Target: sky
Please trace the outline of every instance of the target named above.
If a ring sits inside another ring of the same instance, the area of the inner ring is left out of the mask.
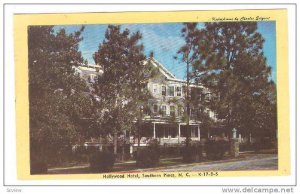
[[[181,36],[182,23],[161,23],[159,24],[128,24],[122,25],[122,29],[128,28],[132,32],[139,30],[142,34],[143,37],[141,42],[144,46],[144,55],[149,56],[150,52],[154,51],[154,58],[164,65],[165,67],[179,79],[185,79],[185,65],[174,59],[179,48],[184,44],[184,40]],[[93,64],[95,63],[92,56],[98,49],[100,43],[104,40],[105,32],[107,25],[85,25],[85,29],[82,35],[83,39],[80,43],[79,49],[82,53],[84,59],[87,59],[88,63]],[[263,50],[268,64],[272,69],[272,75],[271,79],[276,82],[276,22],[268,21],[266,22],[258,22],[258,32],[261,33],[265,41]],[[55,30],[61,28],[65,28],[68,33],[70,33],[80,29],[81,25],[73,25],[71,26],[55,26]],[[198,28],[204,28],[204,23],[198,23]]]

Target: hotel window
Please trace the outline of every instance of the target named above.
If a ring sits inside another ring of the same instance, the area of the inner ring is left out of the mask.
[[[191,136],[192,138],[195,137],[193,138],[198,137],[198,128],[194,127],[190,127],[192,128],[191,131]]]
[[[177,110],[179,118],[181,115],[182,117],[182,107],[178,107]]]
[[[167,106],[163,105],[162,104],[161,109],[162,116],[165,116],[166,114],[166,107]]]
[[[179,86],[177,86],[176,89],[177,96],[181,96],[181,87]]]
[[[162,86],[162,96],[166,96],[166,86]]]
[[[197,100],[201,101],[202,93],[202,92],[199,88],[197,91]]]
[[[205,93],[205,99],[206,101],[210,101],[211,99],[211,93],[207,93],[206,95]]]
[[[170,106],[170,114],[171,116],[175,116],[175,106]]]
[[[155,104],[153,106],[153,112],[156,113],[158,112],[158,106],[159,105]]]
[[[158,89],[158,88],[157,84],[153,84],[153,93],[156,94]]]
[[[164,138],[174,138],[178,137],[178,130],[177,128],[166,125],[164,127]]]
[[[201,96],[200,100],[201,98],[201,101],[203,101],[205,100],[205,94],[202,93]]]
[[[76,69],[75,70],[75,75],[80,76],[80,71]]]
[[[164,136],[164,130],[163,126],[165,125],[160,124],[156,124],[156,137],[159,138],[163,138]]]
[[[169,133],[171,137],[171,138],[175,138],[178,137],[178,128],[174,127],[170,127],[169,132]]]
[[[193,117],[197,117],[198,113],[198,109],[194,108],[191,108],[191,115],[189,116]]]
[[[164,138],[169,138],[169,128],[165,127],[164,130]]]
[[[95,81],[96,75],[92,74],[90,74],[89,77],[89,82],[91,83],[95,83]]]
[[[174,86],[168,86],[168,96],[174,96],[175,91],[174,90]]]

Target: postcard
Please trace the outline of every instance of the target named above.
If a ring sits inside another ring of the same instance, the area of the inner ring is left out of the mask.
[[[107,179],[151,179],[172,178],[176,179],[216,177],[287,176],[291,174],[289,108],[287,9],[270,9],[268,10],[233,10],[93,13],[18,14],[14,16],[14,34],[16,86],[17,164],[17,175],[19,180]]]

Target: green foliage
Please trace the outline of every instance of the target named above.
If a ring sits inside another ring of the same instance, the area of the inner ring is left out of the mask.
[[[44,159],[36,156],[31,156],[30,161],[30,174],[46,174],[48,170],[48,168],[47,164]]]
[[[170,146],[168,146],[160,147],[160,155],[163,157],[180,157],[181,155],[181,151],[182,151],[180,146],[174,145]]]
[[[90,170],[93,172],[108,172],[112,171],[115,160],[115,157],[113,153],[107,151],[103,151],[101,152],[97,152],[93,154],[90,158]]]
[[[179,56],[175,56],[175,59],[179,59],[178,60],[186,65],[186,83],[187,83],[185,91],[185,100],[184,102],[186,107],[183,119],[187,124],[188,129],[189,128],[190,118],[191,95],[190,93],[191,71],[191,65],[196,62],[195,61],[197,58],[197,54],[195,51],[195,47],[197,38],[197,23],[184,23],[184,25],[181,31],[182,35],[182,36],[185,40],[185,44],[178,50],[177,55]],[[189,133],[186,133],[186,146],[188,146],[190,137]]]
[[[135,129],[134,120],[142,118],[143,108],[147,106],[147,101],[149,97],[149,93],[146,87],[147,85],[147,80],[151,75],[147,65],[142,64],[142,62],[145,58],[143,51],[143,45],[139,43],[142,37],[139,31],[132,33],[127,29],[123,30],[118,26],[109,25],[105,34],[105,40],[100,44],[97,52],[95,52],[94,57],[95,62],[103,67],[103,74],[94,85],[95,91],[100,100],[97,104],[102,110],[97,118],[97,122],[102,130],[101,133],[105,135],[117,133],[126,130],[130,131]],[[116,144],[115,146],[115,153],[116,151]]]
[[[267,150],[274,149],[278,150],[277,139],[273,137],[272,138],[268,137],[260,137],[256,139],[255,143],[252,144],[252,147],[254,151],[259,152],[261,150]]]
[[[198,162],[202,159],[202,155],[203,149],[201,145],[197,144],[192,144],[191,142],[191,145],[182,147],[181,153],[182,157],[182,159],[183,163],[187,163]]]
[[[217,114],[219,119],[223,119],[227,129],[237,128],[242,133],[247,134],[251,133],[260,136],[267,133],[274,135],[277,128],[276,115],[276,85],[270,80],[271,74],[271,69],[267,64],[263,51],[264,38],[257,31],[257,22],[215,22],[213,23],[206,23],[203,29],[197,29],[194,24],[189,25],[185,24],[183,28],[184,36],[186,39],[186,44],[192,51],[193,79],[199,84],[201,84],[208,88],[213,95],[213,100],[201,102],[203,105],[209,108]]]
[[[85,86],[78,77],[74,76],[72,70],[72,66],[79,66],[83,61],[81,54],[78,50],[79,42],[82,40],[80,35],[83,30],[83,28],[79,31],[72,34],[66,34],[65,30],[63,29],[54,34],[53,26],[30,26],[28,30],[29,65],[29,80],[30,92],[35,94],[36,93],[40,94],[49,90],[63,89],[70,93],[73,88],[73,90],[80,89],[84,89]]]
[[[70,145],[80,139],[80,133],[83,127],[80,122],[80,118],[87,117],[92,113],[91,101],[90,97],[86,94],[87,88],[85,82],[81,80],[78,76],[75,76],[71,66],[79,66],[83,61],[81,54],[78,50],[79,43],[82,39],[80,36],[83,29],[75,33],[67,34],[64,29],[60,30],[55,33],[52,26],[28,26],[29,85],[29,102],[30,124],[30,146],[31,154],[38,155],[44,155],[50,163],[57,159],[57,153],[66,146]]]
[[[151,147],[142,148],[138,149],[136,155],[136,164],[138,167],[145,168],[154,167],[158,165],[159,163],[159,158],[160,156],[159,149],[156,147],[149,146]]]
[[[229,142],[222,140],[216,141],[210,140],[205,143],[205,145],[206,155],[207,159],[212,160],[221,160],[223,157],[226,151],[229,151]]]

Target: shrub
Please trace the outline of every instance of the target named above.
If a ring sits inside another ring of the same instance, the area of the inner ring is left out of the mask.
[[[276,139],[273,139],[269,137],[264,137],[260,138],[257,138],[256,142],[252,145],[254,145],[254,149],[257,153],[258,152],[265,149],[277,149],[277,143]]]
[[[189,146],[185,146],[183,147],[181,152],[182,154],[182,161],[185,163],[199,162],[202,158],[202,146],[200,145],[191,145]]]
[[[161,147],[160,150],[160,155],[163,157],[176,157],[181,156],[181,147],[177,146],[164,146],[166,147]]]
[[[239,150],[242,152],[247,151],[251,151],[255,150],[255,145],[253,144],[246,143],[243,143],[239,144]]]
[[[33,174],[46,174],[48,170],[47,164],[43,159],[36,157],[31,157],[30,162],[30,173]]]
[[[138,149],[136,153],[136,164],[138,167],[145,168],[153,167],[158,165],[159,163],[159,159],[160,155],[159,153],[159,149],[154,147],[145,147],[147,148]]]
[[[218,160],[222,159],[225,153],[225,152],[229,150],[229,142],[222,140],[216,141],[211,140],[207,141],[205,146],[206,150],[206,155],[209,160]]]
[[[90,170],[93,172],[110,172],[113,168],[114,163],[115,161],[115,157],[113,153],[107,151],[103,151],[101,152],[97,152],[92,155],[91,154],[90,161]]]

